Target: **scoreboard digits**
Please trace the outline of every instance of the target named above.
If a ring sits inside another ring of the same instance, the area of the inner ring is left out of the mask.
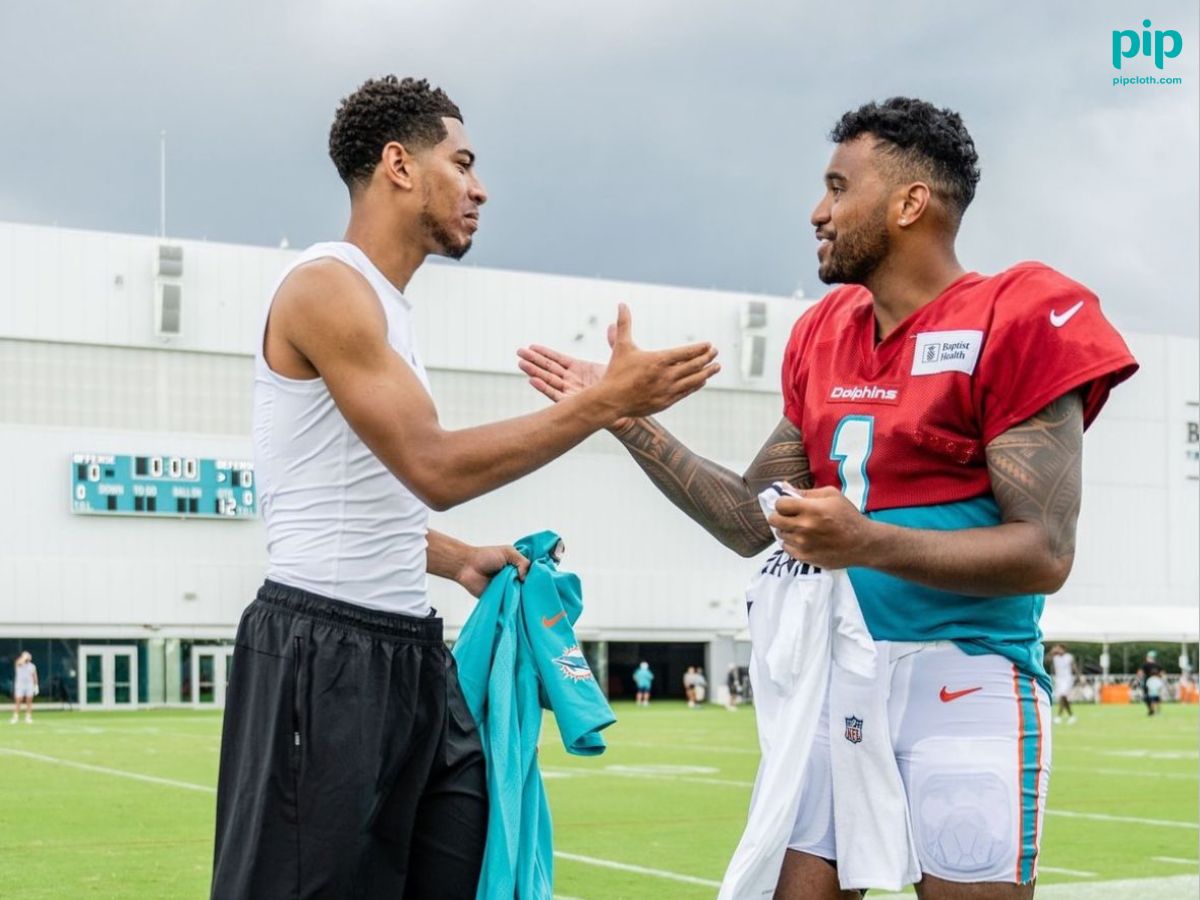
[[[72,458],[72,512],[78,514],[237,519],[251,519],[257,516],[257,491],[252,462],[245,461],[174,456],[137,456],[76,453]]]

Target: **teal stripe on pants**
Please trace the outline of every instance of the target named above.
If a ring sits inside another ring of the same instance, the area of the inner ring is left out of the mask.
[[[1037,701],[1035,680],[1027,675],[1015,674],[1020,711],[1021,809],[1021,836],[1016,876],[1019,883],[1029,883],[1034,877],[1037,848],[1038,789],[1041,771],[1042,727]]]

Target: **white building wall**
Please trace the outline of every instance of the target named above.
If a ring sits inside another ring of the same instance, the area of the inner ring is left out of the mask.
[[[248,458],[251,359],[264,297],[295,252],[184,241],[184,334],[166,343],[153,337],[153,275],[158,239],[0,224],[0,472],[0,497],[9,513],[0,519],[0,635],[228,636],[262,576],[264,551],[261,523],[73,516],[67,509],[71,452],[152,453]],[[635,339],[647,347],[710,339],[720,348],[724,369],[711,386],[664,415],[663,420],[696,451],[741,471],[782,415],[777,373],[788,332],[805,305],[796,300],[430,264],[420,271],[407,292],[416,305],[419,334],[443,421],[454,428],[527,412],[546,403],[515,373],[514,350],[535,341],[593,359],[606,356],[605,330],[619,300],[631,303]],[[586,605],[584,638],[700,639],[742,628],[740,591],[754,565],[724,549],[662,499],[610,435],[597,435],[565,458],[519,483],[435,518],[435,526],[476,542],[501,542],[547,527],[560,532],[569,547],[565,564],[583,577]],[[1187,422],[1197,417],[1197,340],[1131,334],[1143,371],[1117,391],[1085,442],[1085,490],[1075,574],[1051,604],[1197,605],[1198,522],[1196,445],[1186,445]],[[751,299],[768,305],[765,377],[747,380],[740,372],[742,307]],[[435,579],[430,593],[454,632],[471,606],[462,591]]]
[[[1103,413],[1086,434],[1084,445],[1084,491],[1074,570],[1065,588],[1048,602],[1092,605],[1166,606],[1198,604],[1200,543],[1197,464],[1188,458],[1188,421],[1195,421],[1200,380],[1197,368],[1197,341],[1175,337],[1144,335],[1125,336],[1142,369],[1129,381],[1115,389]]]
[[[70,461],[73,452],[94,451],[123,454],[187,455],[245,459],[246,442],[243,438],[196,434],[5,425],[0,425],[0,464],[9,476],[0,481],[0,501],[7,512],[0,519],[0,636],[232,636],[231,628],[262,579],[264,535],[261,521],[79,515],[71,514]]]

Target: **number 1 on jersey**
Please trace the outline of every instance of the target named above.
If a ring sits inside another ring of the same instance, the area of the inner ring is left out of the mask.
[[[873,441],[874,416],[850,415],[841,419],[837,426],[833,437],[830,458],[839,462],[838,471],[844,495],[853,503],[860,512],[865,512],[870,484],[867,472],[867,461],[872,451]]]

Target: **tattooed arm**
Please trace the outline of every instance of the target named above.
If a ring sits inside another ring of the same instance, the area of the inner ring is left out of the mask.
[[[773,482],[783,480],[799,488],[808,487],[812,480],[799,429],[785,418],[781,420],[744,474],[739,475],[693,453],[653,418],[623,421],[612,431],[659,490],[681,510],[726,546],[743,556],[754,556],[774,540],[757,500],[758,493]]]
[[[619,419],[609,430],[619,439],[655,485],[669,500],[726,546],[743,556],[754,556],[774,541],[758,503],[757,494],[774,481],[783,480],[798,488],[808,488],[812,477],[799,430],[787,418],[781,420],[745,473],[741,476],[693,453],[653,418]],[[537,344],[518,350],[519,368],[529,376],[531,385],[556,403],[596,382],[603,374],[604,367]]]
[[[1080,506],[1083,417],[1080,396],[1071,393],[1055,401],[1033,417],[994,439],[985,449],[990,477],[1002,520],[1000,525],[954,531],[916,530],[879,522],[863,517],[840,493],[829,487],[806,492],[803,499],[782,498],[770,523],[781,530],[786,550],[794,556],[830,568],[861,565],[932,587],[978,596],[1001,596],[1024,593],[1050,593],[1061,588],[1073,564],[1076,524]]]

